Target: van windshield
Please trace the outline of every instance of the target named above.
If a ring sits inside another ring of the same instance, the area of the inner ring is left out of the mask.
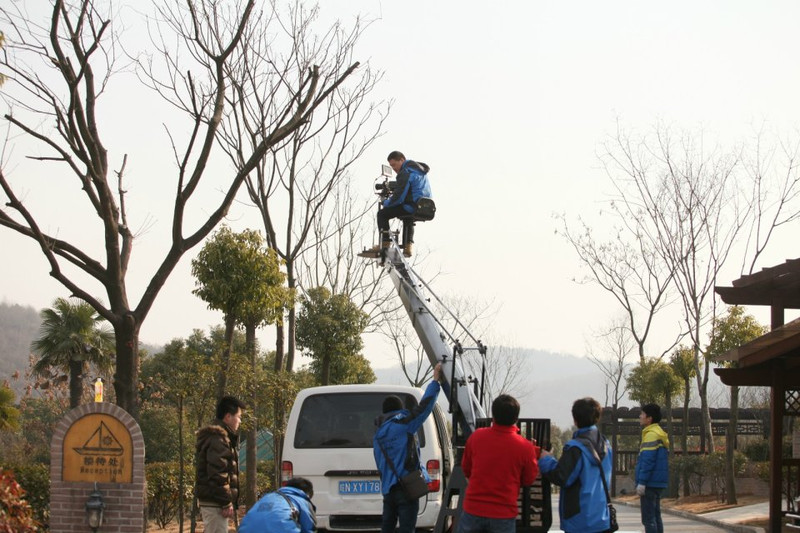
[[[300,412],[294,440],[294,448],[372,448],[372,440],[376,430],[375,421],[381,412],[383,400],[387,397],[387,392],[363,392],[361,393],[333,393],[312,395],[305,399]],[[399,393],[407,408],[416,407],[417,401],[414,395]],[[425,446],[424,432],[421,427],[417,434],[421,446]]]

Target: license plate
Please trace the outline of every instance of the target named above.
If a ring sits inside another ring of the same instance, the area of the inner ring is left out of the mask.
[[[381,482],[378,480],[360,480],[356,481],[339,481],[339,494],[379,494],[381,491]]]

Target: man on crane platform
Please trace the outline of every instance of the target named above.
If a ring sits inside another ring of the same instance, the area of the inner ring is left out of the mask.
[[[391,241],[389,230],[390,219],[403,217],[405,241],[403,245],[403,253],[405,257],[411,257],[413,248],[414,230],[414,221],[411,217],[415,211],[417,201],[421,198],[431,198],[431,189],[427,174],[430,169],[427,164],[406,159],[403,153],[396,151],[392,151],[387,158],[389,165],[397,175],[395,183],[390,184],[391,195],[382,202],[382,206],[377,215],[377,222],[381,238],[381,244],[359,254],[364,257],[376,257],[380,252],[382,248],[388,248]]]

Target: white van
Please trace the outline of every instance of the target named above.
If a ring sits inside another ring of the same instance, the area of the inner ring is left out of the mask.
[[[382,509],[381,484],[373,453],[372,442],[376,429],[375,420],[381,413],[382,402],[387,395],[397,395],[410,407],[418,404],[424,392],[415,387],[384,385],[335,385],[309,388],[299,392],[287,422],[282,458],[282,480],[297,477],[308,478],[313,484],[318,528],[329,530],[380,530]],[[421,464],[426,467],[431,478],[430,493],[420,500],[417,528],[434,528],[441,505],[446,481],[452,465],[452,455],[445,415],[438,403],[417,434],[421,448]]]

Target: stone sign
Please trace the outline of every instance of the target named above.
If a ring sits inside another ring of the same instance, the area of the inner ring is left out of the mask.
[[[79,406],[67,413],[56,426],[51,444],[50,533],[84,533],[89,532],[86,503],[96,489],[102,497],[104,508],[103,523],[98,532],[141,533],[145,527],[145,509],[144,440],[139,426],[129,414],[118,406],[107,402],[96,402]]]
[[[117,418],[105,414],[95,413],[85,416],[74,422],[66,432],[63,442],[63,481],[77,481],[127,483],[132,482],[132,462],[133,447],[130,432]]]

